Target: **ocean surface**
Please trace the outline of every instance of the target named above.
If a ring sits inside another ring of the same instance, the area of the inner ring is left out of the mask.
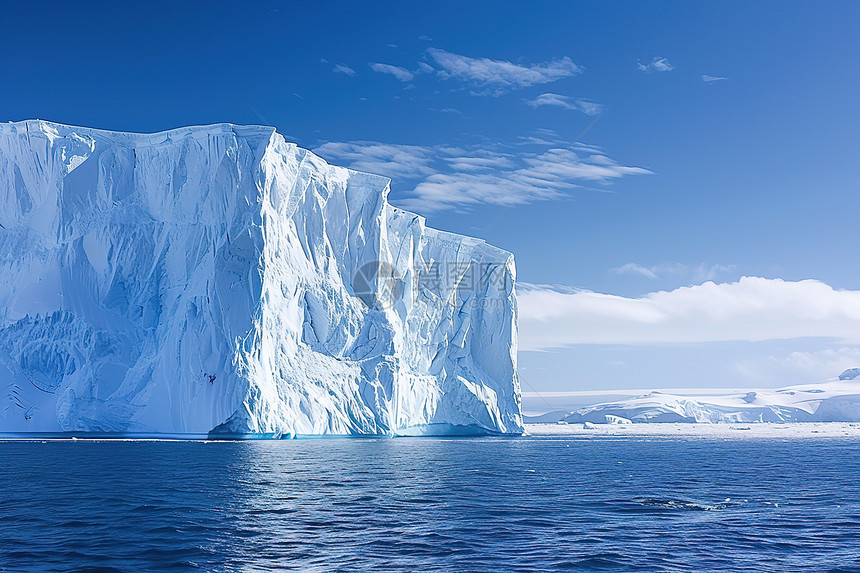
[[[0,442],[0,571],[513,571],[522,570],[683,571],[860,571],[860,442],[856,438],[727,440],[620,437],[535,436],[519,438],[467,438],[329,439],[239,442],[73,441]]]

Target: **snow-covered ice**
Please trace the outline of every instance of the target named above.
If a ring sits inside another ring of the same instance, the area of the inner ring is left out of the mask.
[[[658,438],[709,439],[732,440],[763,439],[802,439],[845,438],[853,441],[860,440],[860,423],[836,422],[760,423],[739,424],[647,423],[625,425],[611,424],[598,424],[588,422],[581,424],[550,424],[542,423],[525,425],[525,433],[534,436],[586,438],[593,439],[627,437],[641,439]]]
[[[329,434],[521,433],[520,385],[516,374],[516,313],[514,257],[480,240],[428,229],[423,218],[388,204],[389,179],[336,167],[287,141],[272,128],[219,125],[184,128],[153,134],[130,134],[65,126],[42,121],[0,124],[0,390],[0,432],[101,432],[285,436]]]
[[[717,423],[860,422],[860,369],[854,368],[846,371],[838,377],[812,384],[792,386],[778,389],[765,389],[725,393],[706,392],[681,394],[670,391],[654,391],[635,397],[602,403],[578,409],[563,417],[564,421],[570,424],[594,423],[607,424],[618,424],[620,418],[636,423],[658,422],[669,423]]]

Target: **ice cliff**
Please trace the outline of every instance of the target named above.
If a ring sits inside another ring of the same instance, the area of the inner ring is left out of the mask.
[[[130,134],[65,126],[42,121],[27,121],[0,125],[0,432],[113,432],[117,433],[276,436],[370,434],[521,433],[522,427],[516,360],[516,309],[513,256],[482,241],[426,228],[424,218],[389,205],[387,178],[336,167],[287,141],[272,128],[219,125],[184,128],[153,134]]]

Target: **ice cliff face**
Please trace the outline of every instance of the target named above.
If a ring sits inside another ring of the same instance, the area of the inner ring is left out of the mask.
[[[516,310],[513,256],[479,240],[428,229],[423,218],[387,204],[388,179],[332,166],[268,128],[215,125],[142,135],[70,127],[39,121],[0,124],[0,432],[100,432],[295,436],[310,434],[518,433],[522,430],[516,362]]]

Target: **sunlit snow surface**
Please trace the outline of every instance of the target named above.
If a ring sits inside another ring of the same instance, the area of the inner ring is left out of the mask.
[[[516,373],[516,309],[513,256],[482,241],[429,229],[421,217],[387,204],[388,179],[332,166],[269,128],[219,125],[178,129],[156,134],[127,134],[30,121],[0,125],[0,389],[0,432],[101,432],[283,436],[331,434],[516,433],[522,430],[519,384]]]
[[[764,389],[730,393],[715,391],[684,394],[668,391],[655,391],[636,397],[584,407],[570,413],[562,419],[568,423],[603,424],[615,425],[645,422],[680,423],[717,423],[860,422],[860,369],[848,369],[839,377],[812,384],[792,386],[778,389]]]

